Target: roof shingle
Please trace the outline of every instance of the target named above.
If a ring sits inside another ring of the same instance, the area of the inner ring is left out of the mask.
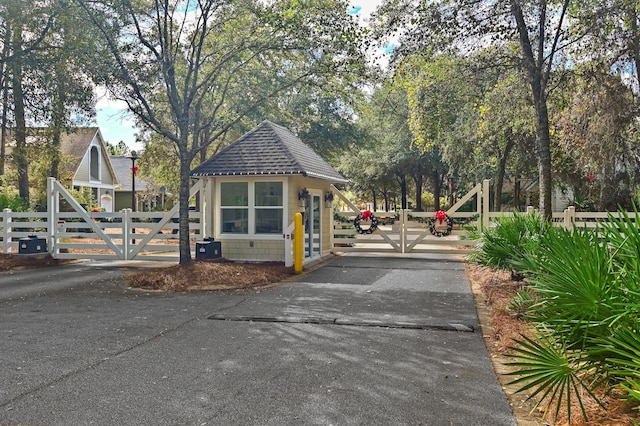
[[[266,175],[285,175],[296,174],[330,181],[334,183],[348,183],[347,179],[343,177],[295,135],[285,128],[265,120],[255,128],[247,133],[192,171],[192,176],[197,177],[211,176]]]

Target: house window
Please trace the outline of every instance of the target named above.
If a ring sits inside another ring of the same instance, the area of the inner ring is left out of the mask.
[[[255,234],[282,234],[283,212],[283,186],[282,182],[255,182]]]
[[[248,234],[248,215],[249,211],[248,182],[223,182],[220,187],[221,191],[221,210],[222,232],[228,233]]]
[[[260,235],[279,235],[283,233],[284,203],[284,182],[272,181],[259,182],[220,182],[221,229],[222,233],[231,234]]]
[[[99,156],[97,147],[93,146],[95,147],[91,147],[90,154],[90,180],[100,180],[99,165]]]

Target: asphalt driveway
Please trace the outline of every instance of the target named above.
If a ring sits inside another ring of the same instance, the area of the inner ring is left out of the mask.
[[[435,256],[419,259],[345,256],[334,258],[317,269],[274,288],[255,291],[170,294],[143,292],[122,287],[122,274],[145,265],[90,263],[0,275],[0,424],[83,425],[516,425],[515,418],[497,381],[480,332],[474,303],[462,264],[453,257]]]

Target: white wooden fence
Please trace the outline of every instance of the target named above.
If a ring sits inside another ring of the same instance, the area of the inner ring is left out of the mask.
[[[48,212],[16,212],[6,209],[2,212],[0,227],[1,246],[3,253],[18,253],[21,239],[32,237],[44,239],[47,244],[47,250],[57,259],[149,260],[160,260],[177,261],[179,257],[179,242],[178,205],[166,212],[133,212],[129,209],[111,213],[86,211],[55,179],[50,178],[48,184]],[[190,230],[190,238],[193,242],[203,238],[204,220],[204,213],[192,210],[189,214]],[[190,191],[193,197],[201,191],[202,184],[198,182]],[[63,211],[60,207],[62,199],[69,207]],[[194,243],[191,250],[195,250]]]
[[[46,240],[48,251],[56,258],[65,259],[144,260],[178,261],[179,253],[178,206],[166,212],[133,212],[129,209],[114,213],[88,212],[52,177],[49,181],[48,212],[14,212],[5,208],[0,216],[0,247],[3,253],[18,253],[20,240],[33,236]],[[373,212],[381,223],[378,230],[370,234],[360,235],[353,226],[353,217],[360,213],[359,209],[334,187],[335,192],[351,209],[340,214],[348,218],[345,222],[334,222],[331,246],[335,252],[444,253],[470,253],[477,242],[471,238],[474,231],[490,226],[496,218],[513,214],[508,212],[490,212],[489,207],[489,181],[484,181],[463,197],[446,212],[448,216],[465,223],[456,226],[448,236],[438,238],[432,235],[427,223],[434,218],[435,212],[416,212],[408,210],[393,212]],[[578,212],[571,206],[563,212],[554,213],[552,219],[555,226],[596,228],[599,223],[608,219],[609,212]],[[195,250],[195,241],[202,239],[206,225],[204,211],[191,211],[189,215],[192,250]],[[200,180],[191,190],[191,196],[203,196],[203,184]],[[473,205],[472,211],[462,212],[459,207],[469,202]],[[69,211],[61,211],[59,202],[64,199],[67,203]],[[620,217],[620,212],[611,212],[612,217]],[[634,220],[636,214],[629,211],[629,216]]]

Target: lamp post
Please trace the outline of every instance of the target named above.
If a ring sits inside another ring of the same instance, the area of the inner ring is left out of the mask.
[[[131,207],[133,212],[137,211],[136,210],[136,198],[135,194],[136,190],[135,187],[135,183],[137,171],[135,163],[138,158],[139,158],[136,152],[137,151],[132,150],[129,157],[132,161],[132,169],[131,167],[132,174],[132,178]]]
[[[130,153],[130,157],[132,161],[132,166],[131,170],[132,174],[132,190],[131,205],[132,213],[136,211],[135,183],[137,172],[137,168],[135,164],[136,160],[139,158],[136,151],[132,150]],[[136,240],[132,238],[132,244],[136,245]],[[135,228],[132,228],[131,233],[135,235]]]

